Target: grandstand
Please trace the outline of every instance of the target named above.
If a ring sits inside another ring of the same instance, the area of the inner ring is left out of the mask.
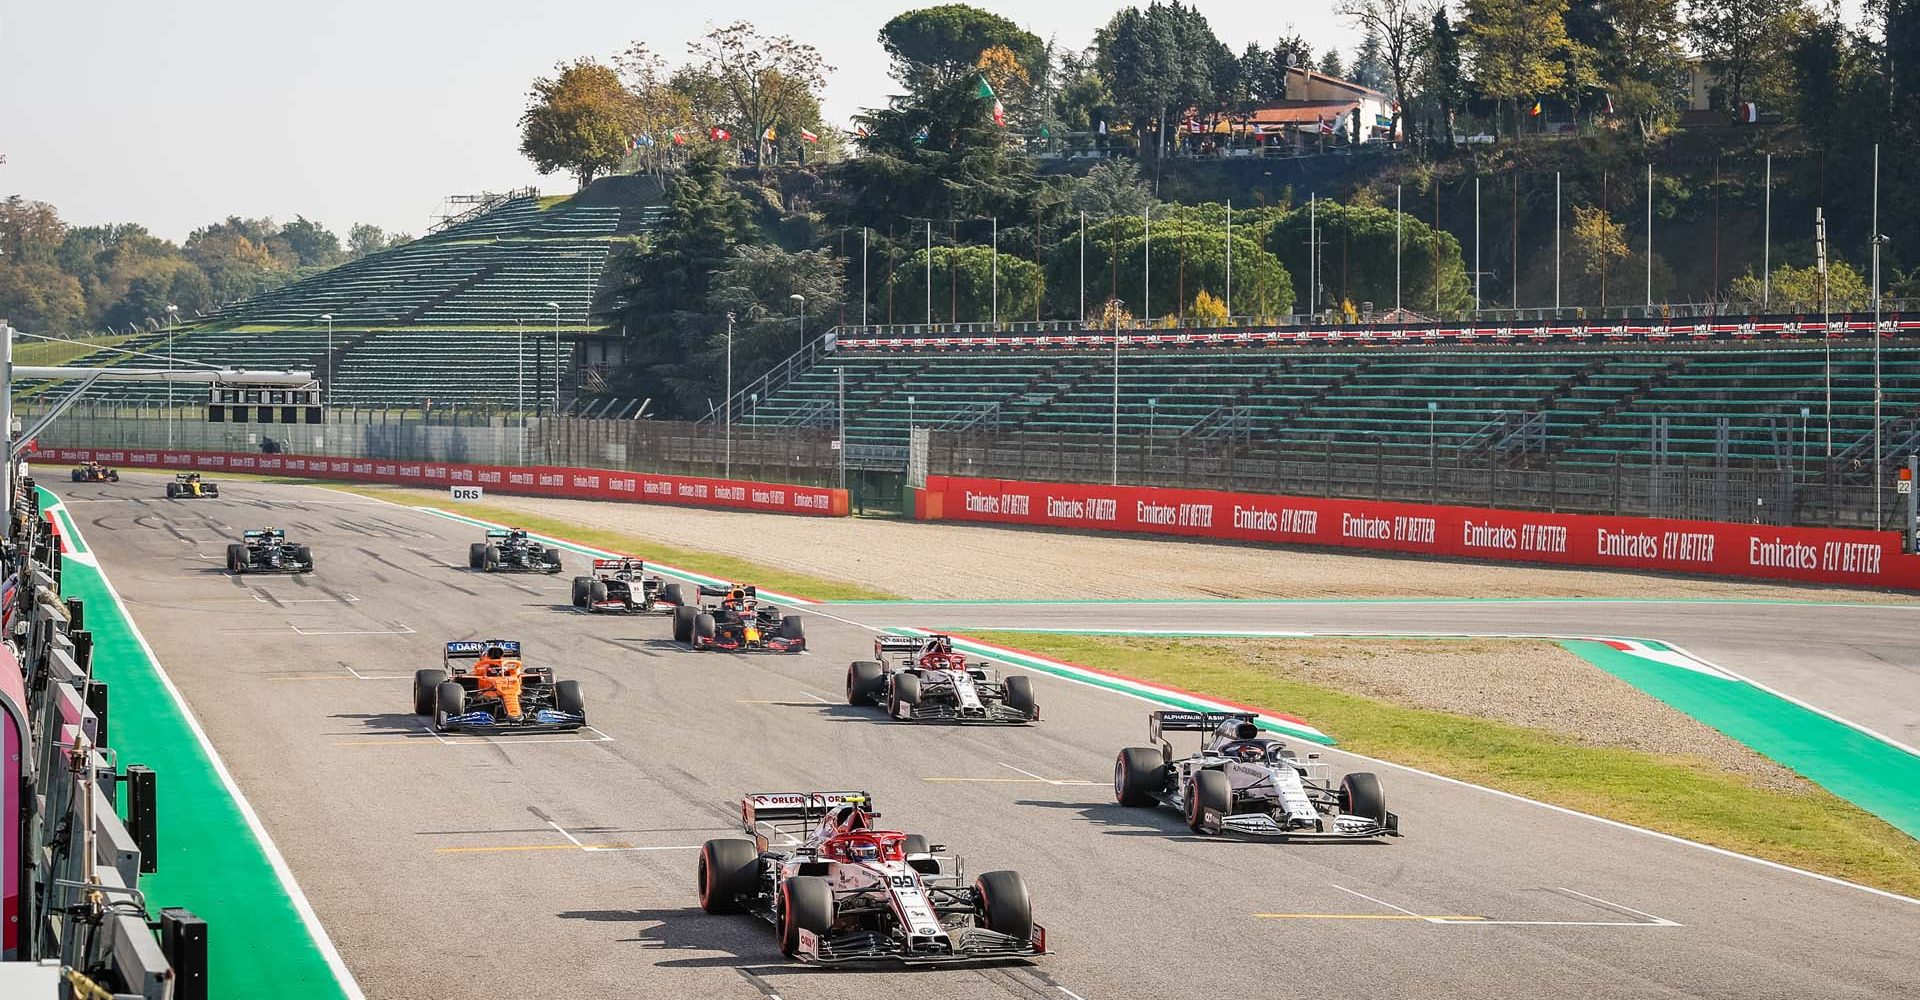
[[[399,405],[472,400],[511,404],[519,393],[529,407],[555,405],[555,328],[562,334],[560,386],[571,385],[571,338],[602,329],[592,315],[604,292],[613,251],[655,229],[665,216],[655,188],[651,204],[603,204],[585,194],[570,199],[542,198],[530,191],[492,198],[420,239],[382,251],[223,308],[175,332],[146,334],[120,347],[171,357],[179,365],[219,364],[259,368],[304,368],[333,374],[330,397],[335,405]],[[130,403],[154,403],[170,398],[165,384],[130,383],[96,386],[88,398]],[[101,350],[74,363],[85,365],[124,363],[127,354]],[[192,391],[175,389],[173,399],[193,397]]]
[[[1234,442],[1254,453],[1346,452],[1539,454],[1578,466],[1701,458],[1743,463],[1792,462],[1802,450],[1825,455],[1828,352],[1818,343],[1532,347],[1201,348],[1129,351],[1121,355],[1118,415],[1122,448]],[[844,368],[848,442],[854,453],[888,464],[904,455],[910,424],[945,431],[1015,431],[1110,436],[1114,416],[1113,355],[1100,349],[1023,349],[960,352],[935,350],[844,350],[791,377],[738,418],[762,426],[818,426],[835,421],[839,369]],[[1872,346],[1853,341],[1831,349],[1833,451],[1842,461],[1872,455]],[[1902,343],[1883,350],[1884,417],[1889,451],[1920,427],[1920,348]]]

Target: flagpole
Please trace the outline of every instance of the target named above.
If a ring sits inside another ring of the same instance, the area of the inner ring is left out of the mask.
[[[1226,203],[1226,259],[1225,286],[1225,306],[1229,323],[1233,315],[1231,294],[1232,290],[1232,204],[1230,198]]]
[[[1480,180],[1477,175],[1474,180],[1474,312],[1477,319],[1482,306],[1481,228],[1480,197]]]
[[[1556,319],[1562,306],[1561,291],[1562,271],[1561,196],[1561,171],[1556,171],[1555,225],[1554,229],[1555,237],[1555,275],[1554,296]]]
[[[1770,246],[1771,216],[1771,162],[1772,156],[1769,152],[1766,157],[1764,190],[1763,257],[1763,313],[1770,307]]]
[[[1647,169],[1646,239],[1646,306],[1650,318],[1652,309],[1651,281],[1653,252],[1652,248],[1653,192],[1653,172],[1651,162]]]
[[[930,328],[933,324],[933,318],[931,302],[931,282],[932,268],[931,245],[932,222],[931,217],[927,222],[926,265],[926,323]]]
[[[1083,325],[1086,318],[1086,296],[1085,292],[1086,260],[1085,252],[1086,246],[1086,214],[1083,209],[1080,214],[1079,249],[1080,264],[1079,269],[1079,315]]]
[[[1308,314],[1311,322],[1313,317],[1317,315],[1319,283],[1318,272],[1319,257],[1318,252],[1319,242],[1317,238],[1317,194],[1310,191],[1309,234],[1309,283]]]
[[[861,324],[864,329],[868,324],[868,256],[869,228],[863,225],[862,254],[862,297]]]
[[[1396,248],[1395,271],[1395,322],[1399,322],[1402,305],[1402,266],[1403,244],[1402,185],[1396,183]]]
[[[1143,293],[1142,301],[1143,309],[1143,320],[1151,321],[1150,295],[1151,253],[1151,205],[1144,211],[1145,227]]]
[[[1878,226],[1878,202],[1880,175],[1880,143],[1875,143],[1874,148],[1872,198],[1872,252],[1873,368],[1874,372],[1873,415],[1874,458],[1873,475],[1875,506],[1875,529],[1882,527],[1882,367],[1881,298],[1880,270],[1882,238]]]
[[[991,319],[992,324],[997,330],[997,278],[998,270],[997,266],[998,256],[997,215],[992,220],[991,281],[992,294]]]

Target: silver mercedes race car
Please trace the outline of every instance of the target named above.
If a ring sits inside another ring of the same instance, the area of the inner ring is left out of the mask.
[[[1045,929],[1033,922],[1029,894],[1018,872],[987,872],[968,883],[961,864],[921,836],[877,829],[870,796],[863,792],[754,793],[742,799],[742,826],[754,838],[706,840],[698,860],[697,885],[701,907],[710,914],[748,912],[774,925],[783,954],[804,962],[825,965],[859,963],[950,964],[1018,959],[1047,954]]]
[[[1232,833],[1286,839],[1359,839],[1400,835],[1398,817],[1388,810],[1378,778],[1370,772],[1351,772],[1334,784],[1330,767],[1313,751],[1302,760],[1280,740],[1263,736],[1253,713],[1214,713],[1158,710],[1150,714],[1150,738],[1157,746],[1124,748],[1115,762],[1114,795],[1121,805],[1145,807],[1164,805],[1180,809],[1194,832],[1204,834]],[[1163,732],[1190,731],[1207,734],[1198,753],[1176,760]]]
[[[964,654],[954,651],[950,636],[936,634],[923,637],[884,635],[876,636],[873,660],[851,662],[845,688],[849,705],[879,704],[896,720],[923,722],[1025,724],[1041,719],[1029,678],[1020,675],[1002,676],[986,662],[967,663]]]

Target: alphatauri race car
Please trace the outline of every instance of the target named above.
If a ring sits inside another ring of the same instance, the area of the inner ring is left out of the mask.
[[[697,885],[701,907],[710,914],[747,912],[773,924],[782,953],[803,962],[827,965],[857,963],[948,964],[1018,959],[1047,954],[1045,930],[1033,921],[1029,894],[1018,872],[987,872],[968,883],[962,864],[921,836],[877,829],[870,796],[863,792],[790,792],[749,794],[742,802],[742,824],[753,839],[706,840],[698,860]]]
[[[673,639],[695,650],[801,652],[807,647],[801,617],[759,600],[755,586],[735,584],[721,587],[699,585],[697,606],[679,602],[679,585],[668,585],[668,599],[677,601],[673,613]]]
[[[432,718],[435,729],[442,732],[503,733],[576,730],[587,724],[577,680],[555,680],[551,668],[524,666],[518,640],[491,640],[446,642],[442,668],[417,670],[412,687],[414,713]]]
[[[875,638],[874,660],[850,663],[845,689],[849,705],[880,704],[894,719],[925,722],[1025,724],[1041,718],[1029,678],[1019,675],[1003,677],[986,662],[967,663],[964,654],[954,651],[950,637],[937,634],[923,637],[882,635]]]
[[[170,499],[183,498],[217,498],[219,494],[219,484],[204,481],[199,472],[183,472],[176,474],[174,480],[166,484],[166,497]]]
[[[558,548],[543,547],[523,529],[488,529],[484,542],[471,543],[469,553],[469,568],[492,572],[537,572],[556,574],[562,571],[561,557]]]
[[[575,576],[572,581],[572,604],[576,608],[595,613],[647,613],[672,610],[679,605],[680,586],[665,584],[660,576],[646,576],[642,559],[624,558],[593,559],[591,576]]]
[[[1217,713],[1158,710],[1150,714],[1150,738],[1157,746],[1122,749],[1115,763],[1114,794],[1121,805],[1145,807],[1164,805],[1181,810],[1193,832],[1204,834],[1232,833],[1286,839],[1357,839],[1400,835],[1398,817],[1387,810],[1385,795],[1374,773],[1350,772],[1334,784],[1330,767],[1313,751],[1302,760],[1280,740],[1264,737],[1253,713]],[[1190,731],[1206,733],[1199,753],[1176,760],[1163,732]]]
[[[314,569],[314,558],[308,545],[287,543],[285,530],[270,527],[245,531],[241,542],[228,544],[226,557],[228,572],[236,574],[266,572],[307,573]]]
[[[74,468],[71,472],[71,481],[92,483],[99,482],[118,482],[120,478],[119,473],[96,462],[88,461]]]

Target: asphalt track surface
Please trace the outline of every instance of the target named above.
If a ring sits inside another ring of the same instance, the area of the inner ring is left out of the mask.
[[[845,663],[870,651],[869,625],[1286,628],[1367,631],[1389,612],[1408,630],[1407,607],[1287,606],[1283,625],[1274,606],[847,606],[807,614],[810,655],[698,655],[672,646],[666,618],[580,616],[567,605],[567,576],[488,576],[464,568],[473,530],[419,511],[312,487],[233,482],[218,501],[164,501],[158,476],[129,475],[122,483],[61,487],[62,495],[130,610],[249,797],[369,997],[702,996],[712,998],[1152,998],[1172,996],[1754,998],[1912,997],[1920,948],[1920,906],[1388,766],[1377,767],[1408,836],[1386,844],[1287,845],[1193,838],[1175,815],[1117,808],[1108,785],[1116,749],[1144,742],[1146,704],[1047,675],[1033,678],[1046,721],[1028,728],[953,729],[894,724],[841,702]],[[697,844],[732,832],[741,792],[824,788],[868,789],[890,826],[925,833],[966,858],[969,872],[1012,867],[1025,875],[1056,955],[984,970],[810,970],[783,961],[767,926],[699,912],[692,887]],[[529,659],[582,681],[594,730],[574,737],[436,738],[408,710],[412,671],[437,664],[444,640],[500,636],[526,641]],[[1706,632],[1678,635],[1582,606],[1512,604],[1513,618],[1487,620],[1488,630],[1655,634],[1712,658],[1773,628],[1825,663],[1809,627],[1773,606],[1702,605]],[[309,577],[227,576],[224,542],[267,523],[314,547],[319,569]],[[1838,609],[1830,634],[1856,647],[1864,626]],[[1416,613],[1458,633],[1465,609],[1438,606]],[[1874,638],[1848,669],[1864,669],[1882,640]],[[1332,751],[1336,771],[1370,767]]]

